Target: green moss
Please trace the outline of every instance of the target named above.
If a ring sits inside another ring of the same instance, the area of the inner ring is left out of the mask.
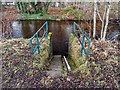
[[[36,68],[40,70],[44,68],[45,65],[48,58],[49,57],[43,57],[45,56],[41,57],[40,54],[37,59],[33,61],[33,68]],[[39,58],[41,59],[38,59]]]
[[[49,53],[50,47],[48,43],[48,39],[45,39],[42,43],[40,47],[41,47],[40,50],[41,51],[40,54],[37,54],[37,52],[34,56],[36,57],[36,60],[33,61],[33,67],[35,67],[39,69],[43,69],[46,64],[46,60],[47,61],[49,57]]]
[[[84,64],[86,61],[86,56],[84,54],[82,57],[81,55],[78,59],[79,65]]]
[[[67,71],[63,70],[62,76],[65,77],[67,76]]]
[[[42,13],[36,14],[30,14],[24,13],[20,15],[22,19],[36,19],[41,16],[39,15]]]
[[[72,43],[74,39],[74,36],[71,32],[70,37],[70,42]]]
[[[77,67],[71,58],[71,56],[69,54],[67,59],[70,66],[72,70],[76,69]]]
[[[30,14],[24,13],[19,15],[21,19],[53,19],[54,17],[52,15],[46,14],[43,15],[42,13],[34,14]]]
[[[88,63],[86,60],[87,59],[84,53],[81,57],[80,55],[80,51],[81,47],[78,43],[76,38],[73,37],[73,34],[71,34],[70,39],[72,42],[70,47],[69,48],[69,57],[68,61],[70,65],[73,69],[72,68],[73,72],[81,72],[83,74],[87,75],[91,72],[89,72]]]
[[[89,70],[89,69],[87,65],[88,62],[86,61],[85,63],[81,65],[72,72],[79,72],[79,71],[83,74],[88,75],[90,73]]]

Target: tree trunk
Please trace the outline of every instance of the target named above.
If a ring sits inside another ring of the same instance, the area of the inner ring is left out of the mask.
[[[111,7],[111,4],[109,4],[107,9],[106,16],[106,21],[104,31],[102,40],[105,40],[107,29],[109,21],[109,15]]]
[[[98,1],[94,0],[94,14],[93,21],[94,19],[93,31],[93,38],[95,38],[96,30],[96,16],[97,6],[97,2]]]

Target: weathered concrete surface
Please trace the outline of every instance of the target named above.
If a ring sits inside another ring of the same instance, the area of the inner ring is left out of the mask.
[[[53,58],[49,67],[48,72],[47,70],[47,75],[53,78],[58,77],[60,77],[62,74],[62,66],[61,55],[56,55],[54,56],[53,57]]]

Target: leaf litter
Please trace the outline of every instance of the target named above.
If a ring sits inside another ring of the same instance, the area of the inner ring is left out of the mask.
[[[93,40],[92,42],[89,58],[86,59],[87,62],[78,62],[82,69],[79,70],[79,66],[77,72],[72,72],[67,74],[69,75],[62,77],[62,76],[58,78],[52,78],[46,75],[46,69],[42,69],[38,66],[40,66],[42,61],[39,59],[44,59],[47,55],[48,57],[48,52],[46,55],[47,50],[43,49],[45,51],[43,54],[44,57],[37,56],[40,58],[36,60],[36,57],[31,55],[30,50],[29,44],[29,40],[21,39],[15,39],[11,40],[1,40],[2,44],[2,49],[3,47],[2,54],[2,59],[3,63],[2,68],[3,74],[2,72],[3,87],[8,88],[38,88],[36,87],[45,88],[92,88],[90,87],[99,88],[119,88],[120,73],[118,57],[120,54],[119,44],[115,43],[111,43],[108,41],[103,41]],[[87,71],[86,70],[83,66],[84,63],[85,63],[85,66],[87,66]],[[76,53],[78,53],[78,51],[75,51],[77,52],[73,52],[76,54],[77,58],[79,58]],[[81,47],[75,46],[73,47],[78,48],[76,47],[80,48]],[[80,70],[84,70],[85,72],[81,72]],[[88,72],[90,73],[86,74],[86,72]],[[82,60],[81,59],[77,59],[80,60]],[[45,63],[41,64],[44,65],[44,64]],[[78,44],[73,44],[76,45]]]

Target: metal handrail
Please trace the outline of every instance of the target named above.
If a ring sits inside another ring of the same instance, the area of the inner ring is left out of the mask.
[[[77,38],[82,47],[82,49],[80,51],[80,55],[81,57],[83,53],[83,49],[86,56],[87,58],[89,53],[91,40],[89,38],[85,33],[86,32],[83,32],[79,25],[75,22],[74,23],[74,34]],[[76,27],[78,27],[78,29],[82,34],[82,42],[79,37],[80,36],[78,36],[76,31]],[[85,41],[85,37],[87,39],[88,43],[88,50],[86,50],[84,46]]]
[[[48,22],[46,21],[40,28],[30,39],[30,44],[32,56],[36,51],[38,48],[38,54],[40,54],[40,46],[42,41],[44,37],[48,37]],[[41,38],[40,37],[40,41],[38,38],[38,34],[42,29],[43,31],[43,29],[45,25],[46,29]],[[37,44],[34,48],[33,46],[33,43],[32,42],[35,37],[36,39]]]

